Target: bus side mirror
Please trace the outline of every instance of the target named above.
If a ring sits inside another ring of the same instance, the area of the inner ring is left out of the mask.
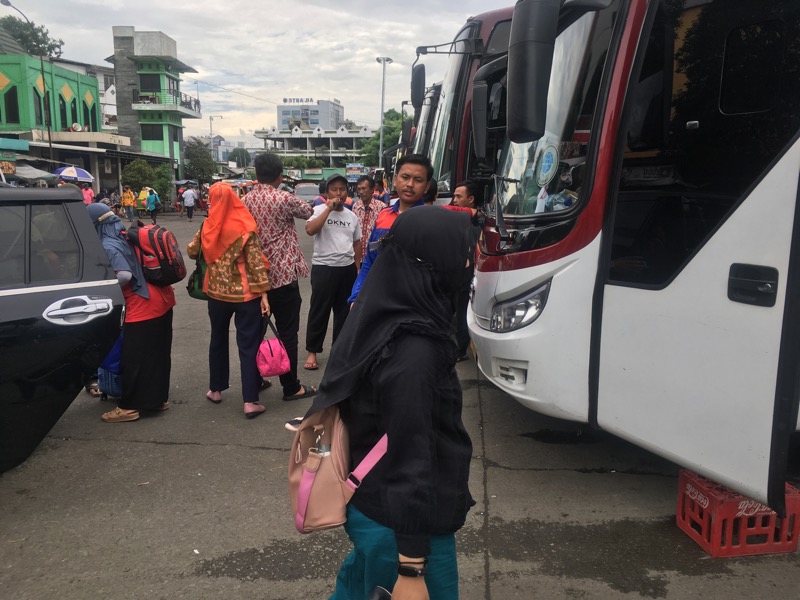
[[[472,112],[473,143],[475,156],[479,160],[484,160],[486,156],[487,136],[487,131],[489,124],[490,90],[494,87],[493,83],[503,78],[507,71],[508,57],[503,56],[479,68],[473,79]]]
[[[424,102],[425,94],[425,68],[424,64],[414,65],[412,71],[410,97],[412,106],[414,107],[415,111],[419,111]]]
[[[509,43],[507,108],[508,122],[507,135],[512,142],[522,143],[538,140],[544,133],[547,110],[547,99],[559,16],[560,0],[518,0],[514,10]]]

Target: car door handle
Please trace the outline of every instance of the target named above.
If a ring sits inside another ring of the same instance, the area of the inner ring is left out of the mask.
[[[82,324],[104,315],[110,314],[113,309],[113,302],[111,298],[98,296],[77,296],[58,300],[47,307],[42,313],[42,317],[49,322],[60,325],[75,325]]]
[[[771,307],[775,305],[777,296],[779,272],[776,268],[765,266],[736,263],[731,265],[729,272],[728,287],[728,297],[731,301],[766,307]]]

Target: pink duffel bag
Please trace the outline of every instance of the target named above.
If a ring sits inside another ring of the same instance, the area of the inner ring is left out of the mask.
[[[268,326],[272,331],[275,337],[271,338],[265,338],[260,345],[256,358],[258,369],[262,377],[269,377],[278,376],[289,372],[290,368],[290,363],[288,355],[284,346],[278,337],[278,334],[268,315],[265,319]]]

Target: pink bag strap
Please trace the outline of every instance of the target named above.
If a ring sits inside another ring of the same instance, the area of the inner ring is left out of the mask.
[[[371,450],[349,475],[346,483],[353,491],[357,490],[364,478],[384,455],[386,453],[388,444],[388,438],[385,433]]]
[[[264,315],[262,318],[262,332],[261,337],[264,338],[266,337],[267,330],[270,329],[277,340],[281,341],[278,332],[273,324],[269,315]]]
[[[312,488],[316,475],[316,471],[310,471],[304,468],[298,490],[297,499],[298,499],[295,517],[295,525],[297,530],[303,534],[305,531],[305,517],[307,510]]]
[[[296,529],[301,533],[305,533],[305,519],[312,488],[315,480],[320,458],[310,452],[299,485],[297,496],[297,509],[294,517]],[[381,438],[348,477],[346,483],[354,492],[359,487],[363,479],[384,455],[387,450],[388,438],[385,433]]]

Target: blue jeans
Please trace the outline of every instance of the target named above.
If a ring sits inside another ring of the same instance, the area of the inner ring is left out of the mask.
[[[397,578],[397,567],[398,553],[394,532],[370,519],[350,504],[347,509],[347,519],[345,529],[354,547],[345,559],[337,576],[335,592],[329,600],[366,600],[373,589],[379,585],[391,591]],[[431,553],[428,557],[427,573],[425,579],[430,598],[434,600],[458,600],[458,575],[455,539],[453,534],[439,536],[431,536]]]

